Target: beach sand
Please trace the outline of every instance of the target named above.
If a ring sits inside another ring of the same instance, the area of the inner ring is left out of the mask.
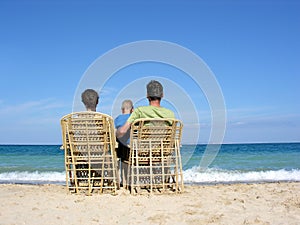
[[[207,186],[186,186],[184,193],[178,194],[150,195],[132,196],[126,191],[121,189],[116,196],[107,194],[87,196],[83,195],[69,194],[64,186],[54,185],[28,185],[0,184],[0,224],[115,224],[196,224],[290,224],[300,224],[300,183],[263,183],[261,184],[222,184]]]

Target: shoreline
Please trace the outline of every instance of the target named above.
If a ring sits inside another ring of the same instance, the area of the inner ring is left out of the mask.
[[[116,196],[109,194],[94,194],[90,196],[69,193],[64,185],[44,184],[33,185],[29,184],[0,184],[0,210],[1,224],[41,224],[84,224],[189,224],[193,225],[204,224],[297,224],[300,220],[300,182],[274,182],[270,183],[247,183],[203,185],[185,185],[185,191],[180,194],[156,194],[131,195],[124,189],[119,190]]]
[[[185,186],[209,186],[226,185],[245,184],[261,184],[280,183],[300,183],[300,180],[277,180],[279,181],[273,180],[262,180],[258,181],[239,181],[219,182],[202,182],[184,183]],[[51,185],[63,186],[66,187],[66,182],[54,182],[56,181],[51,182],[47,181],[31,182],[19,182],[15,181],[10,182],[4,181],[0,181],[0,186],[3,185],[9,184],[10,185]]]
[[[300,183],[300,179],[298,180],[290,180],[286,179],[288,180],[271,180],[245,181],[226,181],[206,182],[187,182],[183,184],[186,186],[206,186],[223,185],[242,184],[260,184],[279,183]],[[32,182],[24,181],[6,181],[0,180],[0,185],[10,184],[13,185],[51,185],[66,186],[66,182],[58,181],[36,181]]]

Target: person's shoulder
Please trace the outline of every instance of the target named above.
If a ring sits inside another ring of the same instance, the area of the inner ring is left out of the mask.
[[[133,113],[135,112],[139,113],[137,112],[142,112],[149,109],[149,106],[140,106],[136,108],[135,108],[133,112]]]
[[[163,107],[161,107],[161,110],[163,110],[167,112],[172,112],[173,114],[173,111],[167,108]]]
[[[121,115],[119,115],[114,119],[116,120],[120,119]]]
[[[117,116],[114,121],[115,125],[116,128],[120,128],[119,127],[123,126],[130,116],[130,114],[122,114],[118,116]]]
[[[115,121],[118,121],[122,119],[123,118],[123,114],[118,115],[115,119]]]
[[[115,120],[120,120],[128,118],[130,115],[131,114],[121,114],[117,116]]]
[[[134,111],[137,110],[146,109],[144,108],[149,108],[149,106],[140,106],[136,108],[135,107]]]
[[[167,108],[163,107],[164,110],[171,112],[173,112],[173,111]]]
[[[175,113],[171,110],[167,108],[163,108],[165,116],[165,117],[174,118],[175,118]]]

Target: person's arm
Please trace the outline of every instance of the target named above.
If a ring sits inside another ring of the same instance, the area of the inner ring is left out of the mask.
[[[123,137],[129,129],[131,125],[131,123],[127,121],[122,127],[118,128],[116,134],[117,138]]]

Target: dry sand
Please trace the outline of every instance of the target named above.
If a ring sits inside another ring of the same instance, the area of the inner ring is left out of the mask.
[[[114,196],[107,194],[89,196],[69,194],[64,186],[52,185],[20,185],[0,184],[0,224],[115,224],[196,224],[290,224],[300,224],[300,183],[266,183],[264,184],[239,184],[204,186],[185,186],[185,193],[179,194],[133,196],[124,190],[119,190],[118,195]]]

